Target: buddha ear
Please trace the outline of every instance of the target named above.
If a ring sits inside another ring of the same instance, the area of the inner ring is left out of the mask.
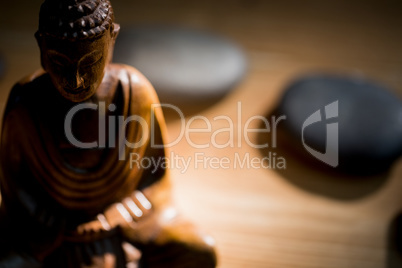
[[[45,66],[44,54],[42,49],[43,41],[43,36],[38,30],[35,34],[35,36],[37,43],[39,47],[40,53],[40,58],[41,64],[43,69],[46,69]]]
[[[37,40],[38,45],[40,45],[42,38],[42,36],[39,32],[38,30],[35,34],[36,42]]]
[[[114,41],[117,37],[120,31],[120,25],[116,23],[113,23],[113,28],[112,37]]]

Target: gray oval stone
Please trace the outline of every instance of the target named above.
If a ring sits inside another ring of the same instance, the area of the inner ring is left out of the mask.
[[[304,140],[304,149],[307,157],[313,157],[312,154],[318,159],[331,150],[334,156],[339,156],[338,168],[355,173],[371,173],[381,171],[390,166],[392,162],[402,154],[402,102],[384,87],[376,83],[358,78],[329,75],[310,75],[299,79],[291,84],[286,90],[278,108],[278,112],[287,116],[284,126],[288,132],[302,143],[302,132]],[[311,154],[311,149],[319,153],[312,153]]]
[[[123,63],[136,67],[148,78],[155,88],[162,102],[167,103],[192,105],[201,102],[222,97],[244,76],[246,69],[246,59],[240,48],[231,42],[219,36],[197,30],[162,26],[145,26],[123,29],[119,35],[116,42],[114,62]]]

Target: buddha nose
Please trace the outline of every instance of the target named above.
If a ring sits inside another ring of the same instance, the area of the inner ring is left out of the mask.
[[[83,86],[83,78],[77,73],[73,74],[68,80],[68,82],[70,89],[77,89]]]

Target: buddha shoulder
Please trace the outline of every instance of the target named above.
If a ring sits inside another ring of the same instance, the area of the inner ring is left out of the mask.
[[[9,94],[6,111],[7,111],[13,108],[18,104],[25,102],[33,102],[39,98],[44,98],[44,96],[49,90],[52,86],[50,78],[43,69],[39,69],[31,74],[26,76],[23,78],[13,86]]]
[[[128,85],[131,91],[132,101],[137,102],[142,105],[148,105],[152,104],[159,103],[159,100],[155,91],[153,87],[149,81],[140,71],[133,67],[128,65],[122,64],[110,64],[110,67],[113,73],[118,73],[120,82],[124,85]]]

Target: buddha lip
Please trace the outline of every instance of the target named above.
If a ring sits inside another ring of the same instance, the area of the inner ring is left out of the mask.
[[[69,93],[73,94],[77,94],[81,92],[86,90],[88,87],[81,86],[77,88],[72,89],[74,88],[70,88],[66,87],[65,90],[66,91]]]

